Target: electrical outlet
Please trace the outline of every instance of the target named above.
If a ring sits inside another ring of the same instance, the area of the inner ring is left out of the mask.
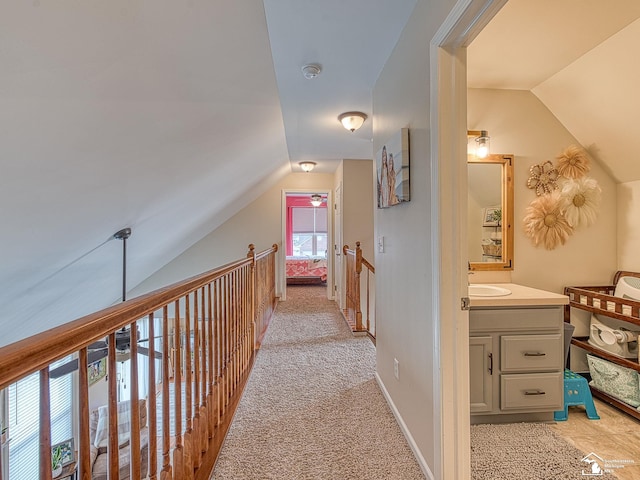
[[[394,375],[397,380],[399,380],[399,363],[397,359],[395,357],[394,360]]]

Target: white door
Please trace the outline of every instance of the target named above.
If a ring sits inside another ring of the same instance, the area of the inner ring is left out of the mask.
[[[343,309],[345,304],[343,292],[343,287],[344,283],[343,279],[344,275],[342,264],[342,207],[342,183],[340,183],[336,189],[334,212],[334,263],[335,267],[334,274],[334,292],[336,296],[334,297],[340,308]]]

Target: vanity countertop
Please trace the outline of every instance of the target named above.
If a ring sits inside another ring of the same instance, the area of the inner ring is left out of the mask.
[[[511,283],[487,283],[487,285],[493,285],[505,288],[511,291],[511,294],[503,296],[469,296],[471,308],[478,307],[498,307],[521,306],[567,305],[570,302],[568,296]]]

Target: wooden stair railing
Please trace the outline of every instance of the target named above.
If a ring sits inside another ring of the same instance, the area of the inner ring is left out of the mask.
[[[345,260],[346,280],[346,304],[343,313],[353,332],[365,332],[375,339],[375,315],[374,300],[371,293],[375,291],[375,283],[372,287],[371,283],[375,281],[375,268],[363,256],[359,241],[357,241],[355,250],[351,249],[346,244],[343,248],[343,252]],[[363,305],[364,306],[366,317],[363,325]],[[364,288],[364,295],[361,293]],[[363,275],[363,266],[365,270]]]
[[[119,480],[121,471],[118,429],[118,389],[116,371],[117,360],[116,331],[130,327],[130,405],[139,405],[139,369],[137,332],[140,322],[148,322],[148,368],[146,373],[148,433],[147,444],[148,462],[142,463],[141,412],[139,408],[130,408],[129,473],[130,479],[208,479],[212,470],[254,360],[254,356],[277,304],[275,293],[275,259],[277,245],[257,254],[250,244],[248,257],[78,319],[0,349],[0,390],[27,376],[40,372],[39,479],[51,480],[51,429],[50,364],[76,352],[79,366],[77,399],[79,412],[76,462],[78,480],[92,480],[88,366],[89,344],[108,337],[107,369],[109,437],[107,451],[109,480]],[[157,387],[156,354],[161,354],[160,401],[156,397]],[[154,319],[159,319],[161,332],[155,330]]]

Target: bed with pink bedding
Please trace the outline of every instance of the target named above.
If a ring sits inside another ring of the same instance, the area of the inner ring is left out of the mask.
[[[322,283],[326,282],[327,276],[327,259],[319,257],[295,257],[291,256],[286,258],[286,271],[287,283],[291,284],[298,283]]]

